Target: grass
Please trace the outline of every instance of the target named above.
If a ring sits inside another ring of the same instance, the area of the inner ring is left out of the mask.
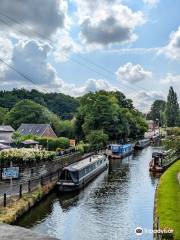
[[[23,196],[22,198],[18,200],[14,200],[10,205],[5,208],[3,207],[0,208],[0,222],[11,224],[15,222],[15,221],[32,207],[38,202],[54,188],[54,183],[52,183],[44,187],[40,187],[36,190],[29,194],[23,194]]]
[[[180,171],[180,160],[179,160],[171,166],[162,176],[157,190],[157,214],[160,220],[160,225],[161,229],[168,228],[173,229],[174,231],[174,240],[180,240],[180,185],[177,178],[177,175]]]

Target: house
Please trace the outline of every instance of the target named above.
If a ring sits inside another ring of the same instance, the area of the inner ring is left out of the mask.
[[[24,136],[29,135],[35,135],[41,137],[48,137],[57,138],[57,137],[50,124],[21,124],[21,125],[17,130],[20,134]]]
[[[155,122],[153,120],[149,120],[147,121],[148,127],[149,132],[150,131],[154,131],[156,126]]]
[[[15,131],[11,126],[5,125],[0,125],[0,143],[3,144],[10,144],[12,141],[12,136]]]

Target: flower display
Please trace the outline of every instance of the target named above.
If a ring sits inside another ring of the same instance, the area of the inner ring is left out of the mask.
[[[35,149],[19,148],[21,149],[13,148],[15,149],[11,149],[0,151],[0,161],[5,163],[11,161],[15,163],[18,162],[39,161],[50,160],[51,160],[54,158],[56,153],[55,152],[43,150]]]

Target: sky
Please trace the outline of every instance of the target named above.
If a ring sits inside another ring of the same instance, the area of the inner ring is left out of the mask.
[[[180,0],[63,0],[12,0],[0,0],[0,90],[9,90],[16,88],[37,89],[44,92],[60,92],[74,96],[80,96],[88,92],[94,92],[100,90],[114,91],[118,90],[123,92],[127,97],[132,99],[136,108],[146,113],[155,99],[166,100],[169,88],[172,85],[180,98],[180,16],[179,12],[180,6]]]

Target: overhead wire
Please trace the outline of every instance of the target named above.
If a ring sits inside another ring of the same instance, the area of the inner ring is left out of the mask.
[[[70,57],[66,54],[64,54],[68,60],[69,60],[88,69],[88,70],[92,71],[102,77],[102,76],[109,79],[109,75],[107,78],[107,75],[103,73],[98,72],[97,70],[90,67],[84,63],[80,62],[77,59]],[[115,73],[112,71],[99,64],[95,63],[92,61],[76,53],[77,57],[78,57],[84,61],[85,61],[94,66],[104,71],[109,74],[117,77]],[[14,22],[17,24],[22,26],[20,21],[17,20],[1,12],[0,11],[0,16],[2,16],[8,19],[12,22]],[[44,39],[48,40],[51,44],[52,42],[53,41],[46,36],[43,35],[45,34],[40,33],[35,30],[29,29],[29,30],[33,32],[37,35],[40,36],[41,40]],[[133,87],[128,85],[128,86],[124,83],[121,82],[122,85],[126,88],[128,88],[134,91],[136,91],[135,87],[143,90],[150,91],[146,89],[138,86],[137,85]],[[10,23],[6,22],[4,19],[0,19],[1,22],[8,26],[10,26]],[[20,29],[16,30],[18,31],[24,35],[26,35],[28,36],[27,32],[23,31]],[[111,80],[112,80],[114,81],[115,80],[111,78]],[[24,24],[23,21],[22,23]]]

